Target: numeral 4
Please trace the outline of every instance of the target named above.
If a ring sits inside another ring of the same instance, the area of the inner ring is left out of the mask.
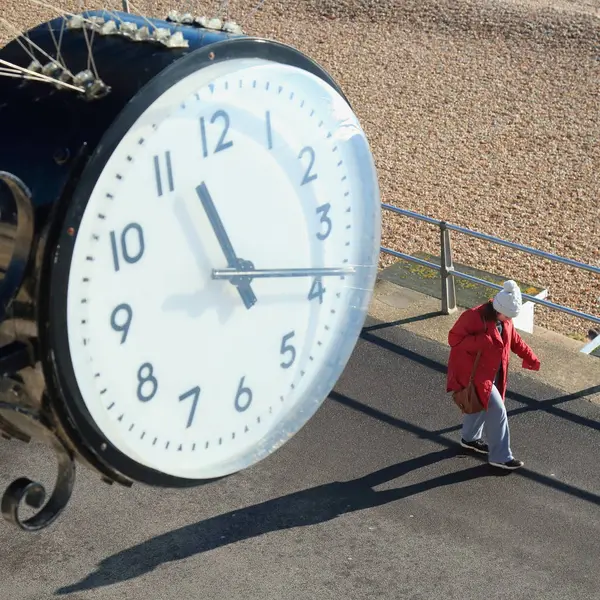
[[[327,289],[323,286],[321,278],[317,276],[314,280],[312,284],[308,295],[308,299],[312,300],[319,297],[319,303],[322,304],[323,302],[323,296],[326,290]]]

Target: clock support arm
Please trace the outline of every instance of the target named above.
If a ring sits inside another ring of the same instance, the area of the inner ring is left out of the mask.
[[[58,462],[56,482],[52,493],[46,503],[46,491],[43,485],[25,477],[20,477],[13,481],[4,492],[0,501],[0,510],[4,519],[25,531],[36,531],[46,527],[56,520],[66,507],[72,494],[75,480],[75,464],[73,454],[56,433],[44,409],[44,402],[28,392],[26,382],[21,374],[35,376],[35,346],[27,340],[17,339],[0,347],[0,434],[6,439],[14,438],[27,443],[32,439],[42,439],[53,448]],[[21,519],[19,512],[23,504],[39,511],[27,519]]]

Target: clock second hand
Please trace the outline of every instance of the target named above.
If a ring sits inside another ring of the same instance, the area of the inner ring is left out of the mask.
[[[228,279],[232,279],[238,277],[263,278],[302,277],[342,276],[355,273],[355,269],[351,267],[346,268],[306,268],[272,269],[248,269],[242,270],[234,268],[218,269],[213,269],[212,274],[212,278],[217,280]]]
[[[252,264],[238,258],[236,254],[205,183],[205,181],[196,187],[196,191],[205,211],[230,268],[239,273],[237,281],[231,281],[237,288],[246,308],[249,309],[258,301],[249,283],[249,279],[243,278],[246,267],[250,268]]]

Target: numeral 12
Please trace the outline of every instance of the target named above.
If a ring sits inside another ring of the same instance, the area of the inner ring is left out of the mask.
[[[221,135],[213,152],[216,153],[231,147],[233,145],[233,141],[225,141],[230,125],[230,119],[228,113],[223,110],[217,110],[212,116],[209,123],[214,124],[219,119],[224,120],[224,126]],[[200,120],[201,138],[203,155],[205,158],[209,155],[207,136],[207,130],[205,117],[201,117]]]

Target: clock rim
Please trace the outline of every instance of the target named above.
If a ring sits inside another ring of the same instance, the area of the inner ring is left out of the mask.
[[[241,37],[218,42],[191,52],[166,68],[142,87],[123,109],[103,135],[96,148],[92,149],[80,171],[72,179],[58,202],[60,207],[51,224],[40,277],[38,309],[38,324],[43,368],[47,386],[56,416],[79,452],[104,474],[107,468],[136,482],[157,487],[181,488],[194,487],[226,478],[236,473],[210,478],[191,479],[164,473],[132,459],[111,443],[97,426],[84,401],[75,376],[68,337],[66,301],[71,263],[77,235],[69,235],[68,230],[72,228],[77,232],[92,192],[108,161],[127,132],[150,105],[171,87],[185,77],[210,65],[233,59],[257,58],[300,68],[324,80],[351,106],[343,91],[323,68],[299,50],[283,43],[256,37]]]

